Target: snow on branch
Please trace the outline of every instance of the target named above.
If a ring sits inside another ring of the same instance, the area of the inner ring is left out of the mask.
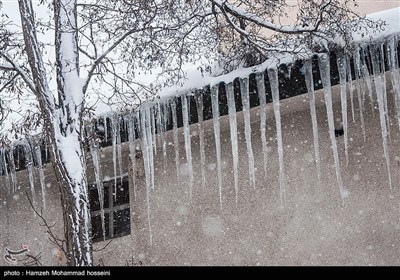
[[[2,70],[9,71],[16,71],[22,78],[29,88],[33,93],[36,91],[33,82],[27,73],[19,66],[7,55],[1,52],[0,51],[0,56],[4,58],[8,63],[9,64],[4,64],[0,65],[0,69]]]

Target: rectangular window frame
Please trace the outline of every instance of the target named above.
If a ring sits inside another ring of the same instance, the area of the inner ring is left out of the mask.
[[[105,220],[108,213],[108,233],[106,227],[106,236],[101,236],[93,239],[93,223],[91,230],[92,234],[91,238],[93,243],[104,241],[119,237],[125,236],[131,234],[131,226],[130,224],[131,220],[130,207],[129,184],[129,178],[128,174],[124,174],[117,177],[116,181],[117,183],[122,182],[122,186],[126,183],[126,194],[128,197],[128,202],[121,204],[114,204],[114,200],[116,201],[116,197],[114,198],[114,192],[117,196],[117,189],[115,183],[115,178],[110,178],[104,181],[103,182],[103,191],[105,188],[109,188],[108,192],[108,197],[103,199],[108,201],[108,208],[104,208]],[[125,230],[118,234],[114,233],[118,230],[114,226],[114,219],[116,219],[117,212],[125,210],[127,209],[129,214],[128,217],[129,229]],[[92,221],[94,217],[101,217],[101,209],[93,211],[91,208],[90,215]],[[90,191],[97,191],[97,187],[96,183],[90,183],[89,186],[89,200],[94,199],[90,197]],[[107,224],[106,220],[104,224]],[[104,193],[107,193],[105,190]],[[100,226],[101,229],[101,223]]]

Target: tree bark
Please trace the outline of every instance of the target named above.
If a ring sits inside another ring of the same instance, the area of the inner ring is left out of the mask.
[[[50,90],[42,57],[37,38],[32,5],[31,0],[19,0],[19,7],[24,36],[26,50],[35,86],[35,94],[44,117],[46,136],[51,148],[52,160],[59,183],[63,211],[64,231],[67,256],[67,266],[89,266],[93,265],[92,250],[92,244],[90,234],[90,215],[86,175],[86,167],[85,154],[82,145],[83,131],[82,127],[83,89],[78,70],[79,60],[76,39],[77,34],[76,23],[76,0],[54,0],[56,35],[56,58],[58,94],[58,104],[56,105],[54,95]]]

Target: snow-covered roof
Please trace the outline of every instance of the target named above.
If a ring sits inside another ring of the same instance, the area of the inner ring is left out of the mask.
[[[224,75],[217,76],[213,76],[207,73],[202,73],[195,68],[188,69],[186,82],[182,86],[166,88],[163,91],[160,95],[163,98],[167,98],[171,96],[181,94],[192,89],[200,89],[208,85],[212,86],[222,82],[228,83],[233,81],[236,78],[246,77],[253,73],[261,72],[271,66],[275,67],[280,64],[284,64],[293,63],[295,59],[294,55],[287,54],[283,54],[275,58],[269,59],[259,65],[246,68],[241,68]],[[398,7],[366,15],[366,17],[373,20],[384,20],[386,23],[385,29],[378,32],[371,32],[366,36],[360,32],[354,32],[353,35],[354,43],[357,44],[367,43],[371,41],[375,41],[384,40],[386,37],[400,34],[400,7]]]

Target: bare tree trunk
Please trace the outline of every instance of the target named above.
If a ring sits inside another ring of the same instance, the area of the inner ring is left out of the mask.
[[[35,92],[45,119],[45,130],[50,144],[53,162],[59,182],[63,215],[67,257],[67,266],[89,266],[93,265],[92,254],[92,245],[90,235],[90,214],[88,198],[85,155],[82,145],[83,129],[82,131],[83,85],[79,77],[76,37],[76,0],[54,0],[56,28],[56,37],[57,79],[59,102],[57,107],[52,91],[50,91],[44,65],[38,43],[34,21],[34,17],[31,0],[19,0],[19,6],[26,49],[35,87]]]

